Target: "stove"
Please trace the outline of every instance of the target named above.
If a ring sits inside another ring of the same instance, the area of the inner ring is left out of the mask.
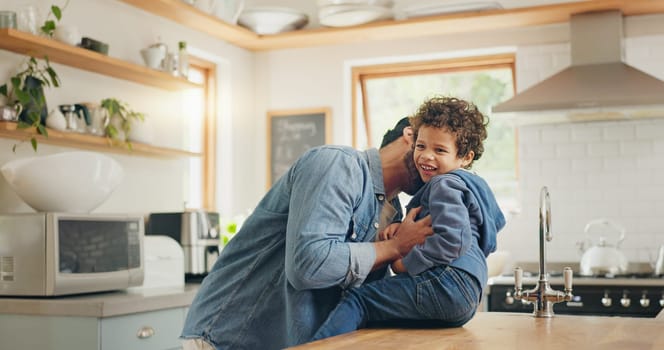
[[[646,317],[654,318],[664,307],[664,278],[645,273],[630,273],[625,275],[615,276],[574,276],[572,293],[575,297],[570,301],[553,304],[554,313],[559,314],[609,316]],[[486,295],[485,306],[485,311],[533,313],[533,305],[514,299],[514,276],[509,274],[489,278]],[[552,289],[563,291],[563,275],[553,272],[547,276]],[[538,283],[538,273],[524,273],[523,280],[523,289],[530,289]]]

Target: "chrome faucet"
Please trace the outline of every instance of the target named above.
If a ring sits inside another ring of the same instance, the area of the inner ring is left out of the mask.
[[[546,186],[541,189],[540,195],[539,226],[539,277],[538,284],[532,289],[523,291],[522,284],[523,270],[519,267],[515,268],[514,272],[515,280],[515,289],[514,298],[520,300],[524,303],[534,303],[534,308],[533,317],[554,317],[553,304],[565,301],[571,301],[573,296],[572,291],[572,270],[569,266],[564,268],[564,292],[558,291],[551,289],[548,279],[548,275],[546,271],[546,257],[545,240],[550,242],[552,238],[551,229],[551,220],[550,197]]]

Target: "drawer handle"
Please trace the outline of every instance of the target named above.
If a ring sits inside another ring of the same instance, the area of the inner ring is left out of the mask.
[[[148,326],[142,326],[138,331],[136,336],[140,339],[146,339],[151,337],[155,334],[155,330],[152,327]]]

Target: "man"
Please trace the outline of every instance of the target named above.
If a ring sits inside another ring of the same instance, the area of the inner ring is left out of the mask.
[[[340,299],[342,289],[361,285],[372,270],[377,270],[406,255],[414,245],[422,242],[432,231],[429,216],[416,222],[412,220],[419,210],[412,210],[400,226],[393,240],[375,241],[376,233],[392,221],[397,210],[390,203],[400,192],[415,193],[422,183],[412,161],[413,132],[405,117],[386,135],[380,151],[373,149],[361,152],[345,146],[323,146],[307,151],[272,187],[244,223],[240,230],[224,249],[212,270],[204,280],[190,308],[182,334],[186,349],[279,349],[308,341]]]

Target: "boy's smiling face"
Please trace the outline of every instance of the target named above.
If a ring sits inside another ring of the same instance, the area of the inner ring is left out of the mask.
[[[456,143],[456,135],[451,132],[446,128],[439,128],[431,126],[422,126],[419,130],[418,136],[415,142],[413,157],[419,173],[424,182],[428,182],[433,176],[446,173],[467,166],[472,161],[474,154],[472,151],[465,157],[461,158],[457,157],[458,151]]]

